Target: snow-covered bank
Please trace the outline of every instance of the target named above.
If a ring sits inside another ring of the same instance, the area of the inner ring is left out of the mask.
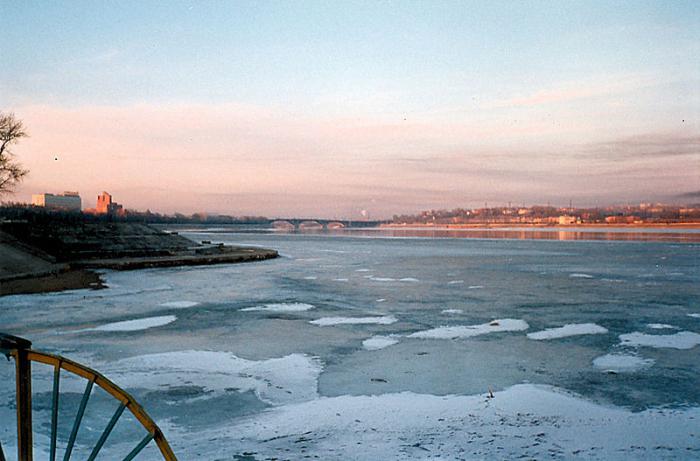
[[[222,456],[221,447],[228,446],[227,457],[251,451],[257,459],[299,459],[306,456],[328,460],[481,459],[549,458],[564,459],[641,459],[700,458],[700,439],[697,421],[700,417],[700,408],[652,410],[636,413],[624,409],[602,406],[549,386],[517,385],[496,394],[492,400],[483,396],[438,396],[406,392],[373,396],[344,396],[320,399],[275,408],[231,426],[192,434],[172,428],[171,436],[185,458]]]

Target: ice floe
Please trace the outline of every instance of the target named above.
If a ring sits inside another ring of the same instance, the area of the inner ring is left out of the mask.
[[[689,314],[686,315],[693,318],[700,318],[700,313],[691,313]]]
[[[355,272],[368,272],[372,271],[372,269],[362,268],[358,269],[356,269]]]
[[[347,282],[350,280],[347,278],[336,278],[334,279],[333,280],[333,281],[342,282]]]
[[[181,444],[186,458],[214,459],[220,454],[222,442],[233,452],[254,451],[259,459],[290,458],[290,453],[299,455],[302,444],[305,456],[327,460],[372,460],[513,459],[524,457],[531,459],[559,458],[604,459],[649,459],[694,457],[700,447],[696,435],[700,409],[656,409],[639,412],[596,404],[580,397],[548,386],[521,384],[496,393],[494,399],[486,399],[483,395],[461,396],[441,396],[408,392],[374,395],[328,397],[278,407],[228,426],[220,426],[194,433],[183,429],[170,438]]]
[[[452,280],[448,282],[448,285],[462,284],[465,282],[462,280]]]
[[[322,368],[318,359],[302,354],[293,354],[283,357],[256,361],[240,358],[229,352],[188,350],[137,356],[123,359],[104,366],[104,373],[123,387],[162,390],[179,386],[200,386],[204,391],[223,392],[232,388],[239,392],[254,391],[261,401],[274,405],[310,400],[317,397],[317,380]]]
[[[485,287],[481,285],[472,285],[467,288],[471,290],[476,289],[482,289]]]
[[[307,280],[315,280],[318,278],[315,276],[305,276],[304,279]]]
[[[410,277],[405,277],[407,278],[403,278],[399,279],[399,281],[404,282],[419,282],[419,279],[414,278]]]
[[[571,278],[581,278],[590,279],[594,278],[594,276],[589,274],[583,273],[573,273],[568,276]]]
[[[687,331],[682,331],[671,335],[652,335],[639,332],[619,335],[622,346],[663,348],[686,349],[690,349],[700,344],[700,334]]]
[[[137,331],[166,325],[173,322],[178,318],[174,315],[167,315],[163,316],[160,316],[129,320],[110,323],[93,328],[78,330],[76,332],[96,331],[115,332]]]
[[[561,327],[546,329],[542,331],[528,333],[527,337],[534,340],[545,340],[562,338],[572,336],[594,334],[604,334],[609,331],[605,328],[593,323],[586,323],[582,324],[568,324]]]
[[[342,325],[349,324],[381,324],[385,325],[394,323],[399,320],[391,314],[386,316],[378,316],[356,317],[325,317],[315,320],[309,322],[312,324],[323,326]]]
[[[461,309],[445,309],[441,311],[441,313],[448,314],[458,314],[463,313],[463,310]]]
[[[364,340],[362,343],[363,347],[368,350],[379,350],[398,343],[399,341],[396,337],[392,336],[384,336],[378,335]]]
[[[271,303],[258,306],[250,307],[241,309],[241,311],[252,311],[275,312],[296,312],[307,311],[315,308],[315,306],[310,304],[302,303]]]
[[[387,282],[396,281],[396,279],[387,277],[378,277],[370,276],[366,278],[370,279],[369,280],[381,282]]]
[[[160,304],[161,307],[176,308],[186,308],[193,307],[200,304],[199,302],[182,300],[184,301],[175,301],[167,302]]]
[[[650,329],[671,329],[678,330],[679,328],[675,326],[667,324],[655,323],[645,325]]]
[[[632,355],[611,353],[601,356],[593,360],[593,366],[601,370],[619,373],[632,372],[652,366],[654,363],[654,359],[647,359]]]
[[[434,339],[445,339],[466,338],[491,333],[515,331],[522,331],[528,329],[529,325],[524,320],[518,319],[498,319],[487,323],[478,325],[456,326],[444,326],[417,332],[408,335],[409,338]]]

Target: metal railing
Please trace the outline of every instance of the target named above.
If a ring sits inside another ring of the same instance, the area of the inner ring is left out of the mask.
[[[88,461],[94,461],[97,457],[125,409],[128,409],[146,431],[146,435],[122,460],[129,461],[133,459],[153,440],[165,461],[178,461],[161,430],[134,398],[118,386],[95,370],[60,356],[32,350],[30,341],[14,336],[0,333],[0,353],[15,359],[16,377],[17,446],[18,461],[33,461],[33,448],[31,370],[31,363],[36,362],[53,366],[53,380],[51,406],[50,460],[55,461],[57,454],[57,433],[61,370],[86,379],[85,389],[77,411],[63,456],[63,461],[70,460],[83,417],[94,385],[98,386],[119,402],[118,406],[89,455]],[[0,461],[6,460],[0,443]]]

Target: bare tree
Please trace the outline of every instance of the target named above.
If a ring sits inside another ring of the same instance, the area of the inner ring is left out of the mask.
[[[10,149],[10,147],[24,137],[28,136],[24,129],[22,121],[15,118],[13,113],[6,114],[0,111],[0,195],[12,192],[14,188],[28,172],[16,160]]]

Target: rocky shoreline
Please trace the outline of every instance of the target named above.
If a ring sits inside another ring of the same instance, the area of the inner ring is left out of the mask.
[[[0,296],[5,295],[56,291],[86,288],[100,289],[104,286],[95,269],[130,270],[147,268],[221,264],[259,261],[278,257],[277,251],[271,249],[205,244],[192,241],[175,233],[165,232],[145,224],[126,223],[76,222],[2,222],[0,226]]]

